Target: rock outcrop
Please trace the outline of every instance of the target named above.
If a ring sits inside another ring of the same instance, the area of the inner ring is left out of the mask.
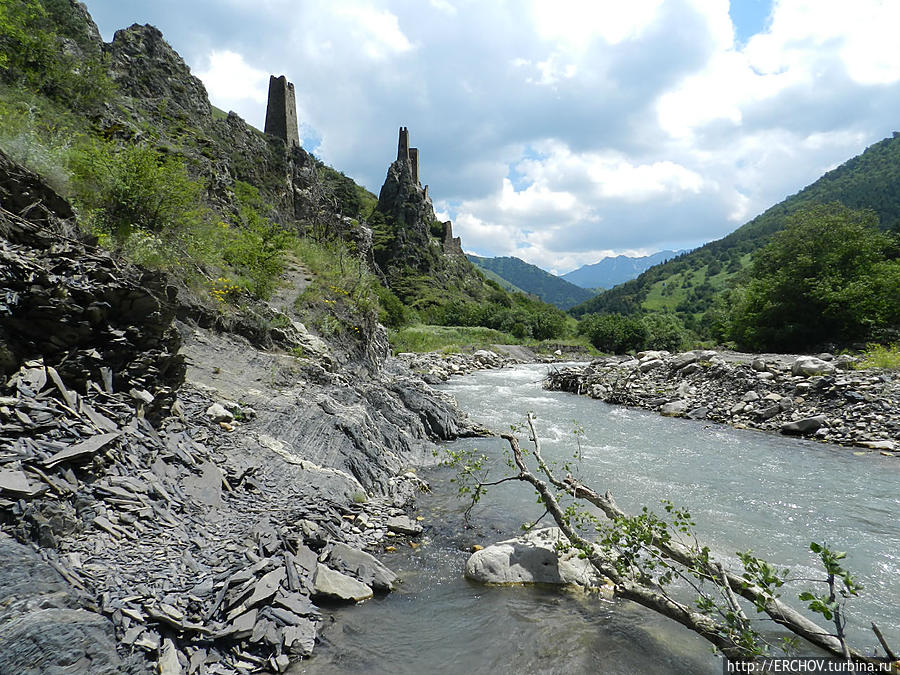
[[[664,352],[641,352],[636,357],[613,357],[598,359],[584,367],[568,368],[551,373],[545,383],[546,388],[587,395],[610,403],[630,405],[656,410],[665,415],[704,419],[744,428],[754,428],[810,437],[827,442],[871,448],[886,454],[900,453],[900,381],[892,371],[853,370],[853,357],[828,355],[791,357],[780,355],[749,355],[697,350],[675,355]]]
[[[394,586],[394,574],[371,555],[423,529],[407,512],[422,483],[407,467],[433,460],[430,441],[467,433],[453,406],[396,362],[371,381],[313,349],[307,358],[260,351],[241,338],[175,322],[177,302],[164,276],[114,259],[75,231],[69,206],[36,177],[0,155],[0,445],[0,597],[14,614],[0,608],[0,671],[50,673],[55,662],[72,672],[204,672],[224,674],[264,669],[280,672],[312,652],[323,613],[312,598],[336,596],[334,580],[356,601]],[[9,534],[28,546],[7,544]],[[398,521],[416,525],[398,530]],[[367,358],[384,353],[378,346]]]

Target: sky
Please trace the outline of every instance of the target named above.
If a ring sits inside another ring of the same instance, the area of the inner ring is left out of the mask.
[[[894,0],[536,0],[86,0],[86,4],[107,42],[117,29],[141,22],[156,25],[206,86],[213,105],[236,112],[252,125],[263,127],[269,74],[286,75],[295,85],[303,147],[377,194],[395,153],[399,126],[409,127],[411,144],[420,150],[420,175],[442,220],[449,218],[466,251],[488,256],[513,255],[559,275],[612,254],[643,255],[664,249],[688,249],[723,236],[900,127],[900,2]]]

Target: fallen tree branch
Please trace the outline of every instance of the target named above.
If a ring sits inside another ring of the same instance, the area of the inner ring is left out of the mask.
[[[693,608],[671,597],[660,583],[637,562],[625,559],[612,547],[603,547],[582,537],[572,523],[572,514],[561,507],[558,497],[561,493],[596,506],[613,524],[634,522],[635,518],[618,507],[610,493],[600,494],[569,474],[561,480],[543,458],[533,414],[528,414],[528,423],[538,475],[530,469],[517,437],[511,433],[500,434],[510,445],[517,473],[494,483],[505,482],[510,479],[528,483],[535,489],[547,511],[574,547],[578,548],[598,571],[615,585],[617,595],[633,601],[674,620],[696,632],[713,644],[722,654],[733,659],[751,659],[761,654],[758,635],[750,628],[750,621],[738,601],[738,597],[750,602],[777,624],[831,654],[856,661],[868,662],[872,659],[847,646],[841,631],[835,635],[777,597],[767,580],[762,585],[726,569],[720,563],[710,559],[708,549],[700,547],[695,534],[692,547],[672,537],[653,537],[645,548],[634,549],[665,569],[673,577],[679,577],[700,593],[700,598],[713,602],[686,576],[686,572],[703,583],[713,583],[724,600],[724,604],[716,607],[720,618]],[[889,656],[893,654],[874,624],[873,630]]]

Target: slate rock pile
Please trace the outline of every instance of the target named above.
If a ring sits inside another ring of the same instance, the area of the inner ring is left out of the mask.
[[[69,206],[36,176],[13,162],[0,152],[0,378],[8,377],[29,359],[41,358],[71,386],[81,388],[96,382],[106,390],[133,390],[146,400],[147,414],[153,417],[171,403],[172,393],[184,378],[184,361],[177,353],[181,339],[172,327],[174,290],[166,284],[164,276],[115,261],[110,255],[91,246],[88,240],[74,231]]]
[[[419,375],[429,384],[437,384],[447,381],[452,375],[464,375],[479,370],[504,368],[520,362],[515,359],[500,355],[490,350],[481,349],[471,353],[454,353],[446,354],[437,352],[419,353],[401,353],[397,355],[397,359],[404,363],[410,370]]]
[[[423,530],[404,510],[422,484],[412,473],[391,477],[380,496],[361,494],[357,504],[336,486],[360,484],[343,472],[282,456],[242,433],[256,414],[183,382],[185,369],[165,278],[115,260],[74,231],[67,206],[35,176],[0,155],[0,557],[0,672],[134,672],[222,674],[266,671],[283,672],[291,662],[311,654],[323,613],[315,603],[357,601],[391,589],[397,579],[367,551],[389,551]]]
[[[754,428],[810,437],[827,442],[864,447],[890,455],[900,455],[900,379],[889,371],[853,370],[854,357],[829,355],[789,357],[781,355],[739,355],[708,350],[696,350],[678,354],[656,351],[640,352],[635,356],[599,358],[586,366],[552,371],[545,382],[545,388],[587,395],[611,403],[635,406],[658,411],[662,414],[708,420],[744,428]]]
[[[67,387],[53,368],[36,361],[25,364],[0,390],[0,515],[4,531],[39,548],[41,558],[75,589],[92,599],[115,628],[122,659],[141,652],[163,673],[231,673],[264,670],[283,672],[292,660],[311,655],[322,614],[313,601],[359,601],[393,588],[397,577],[362,547],[386,549],[423,529],[401,509],[421,486],[414,474],[397,477],[393,497],[372,498],[365,504],[330,503],[312,483],[274,464],[233,457],[228,442],[240,422],[223,405],[211,402],[203,393],[185,388],[171,415],[155,429],[140,412],[144,401],[128,393],[109,393],[96,385],[83,395]],[[8,628],[0,619],[0,638]]]

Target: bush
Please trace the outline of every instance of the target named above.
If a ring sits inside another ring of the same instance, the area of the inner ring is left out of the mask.
[[[900,370],[900,344],[882,345],[873,343],[867,345],[865,353],[861,355],[861,359],[856,365],[856,369],[877,368],[895,370]]]
[[[270,296],[285,266],[284,253],[293,243],[295,238],[278,224],[273,222],[261,213],[264,203],[257,188],[238,180],[235,185],[235,192],[241,224],[228,238],[223,255],[224,260],[239,274],[248,280],[248,289],[256,297],[265,299]]]
[[[641,349],[664,350],[676,352],[683,348],[687,338],[685,328],[679,319],[673,314],[656,314],[647,314],[642,318],[642,322],[647,330],[647,337]]]
[[[58,28],[66,29],[68,33],[77,32],[71,6],[57,1],[7,0],[0,4],[0,78],[8,84],[21,85],[33,92],[40,92],[76,111],[95,107],[108,99],[115,88],[107,74],[99,53],[78,57],[70,53],[57,32]]]
[[[375,294],[377,295],[380,307],[379,316],[379,321],[383,324],[391,328],[398,328],[409,323],[411,312],[399,299],[391,290],[379,284],[375,284],[373,287]]]
[[[601,315],[593,314],[585,317],[579,322],[578,330],[579,334],[585,335],[594,347],[603,352],[620,353],[643,349],[650,335],[648,328],[639,317],[616,314],[607,314]]]
[[[113,143],[94,140],[73,153],[70,163],[75,201],[92,227],[110,235],[115,243],[121,247],[135,231],[160,234],[190,228],[210,212],[202,203],[203,185],[190,178],[182,160],[175,155],[163,155],[152,148],[140,145],[117,146]]]

